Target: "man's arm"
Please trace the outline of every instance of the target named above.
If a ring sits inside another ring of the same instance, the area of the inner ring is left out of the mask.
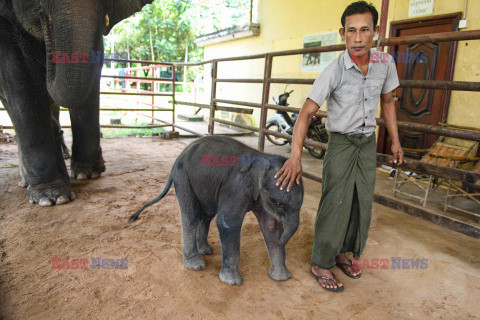
[[[290,158],[286,161],[281,169],[276,173],[275,178],[280,177],[277,181],[277,186],[281,184],[280,190],[283,190],[288,183],[287,192],[289,192],[295,181],[299,184],[303,172],[301,162],[301,157],[303,148],[303,144],[311,121],[316,112],[318,111],[319,107],[317,103],[310,99],[307,98],[300,112],[295,124],[292,140],[292,148]]]
[[[396,115],[396,110],[392,92],[389,92],[385,94],[381,94],[381,105],[383,112],[385,123],[385,125],[392,140],[392,145],[391,150],[395,160],[396,160],[398,165],[402,164],[403,160],[404,153],[401,147],[398,134],[397,120]]]

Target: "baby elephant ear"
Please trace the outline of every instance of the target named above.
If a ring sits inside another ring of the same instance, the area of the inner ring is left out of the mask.
[[[260,191],[263,187],[263,182],[265,173],[269,170],[271,165],[270,161],[267,157],[261,156],[251,156],[253,155],[245,156],[242,155],[242,162],[240,170],[242,172],[247,172],[248,170],[252,170],[252,174],[245,175],[245,179],[246,179],[251,190],[253,199],[256,201],[258,200],[260,195]]]
[[[254,168],[265,169],[260,171],[267,171],[270,167],[270,161],[267,157],[263,156],[254,155],[248,154],[242,154],[241,157],[241,166],[240,170],[241,172],[245,172],[249,170],[253,167]]]

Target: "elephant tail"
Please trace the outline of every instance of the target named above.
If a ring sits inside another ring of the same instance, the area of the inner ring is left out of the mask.
[[[173,182],[173,170],[171,171],[164,189],[160,195],[151,201],[144,205],[135,213],[128,219],[128,224],[132,223],[137,220],[138,217],[143,210],[148,207],[158,202],[159,201],[166,195],[170,188]]]

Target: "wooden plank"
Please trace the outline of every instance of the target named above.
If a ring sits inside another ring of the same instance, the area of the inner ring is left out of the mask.
[[[480,239],[480,228],[451,218],[433,213],[423,208],[418,207],[410,204],[405,201],[402,201],[376,194],[374,196],[374,202],[378,203],[385,206],[408,214],[414,216],[422,218],[430,221],[436,224],[466,235],[475,238]]]
[[[460,169],[451,167],[443,167],[421,161],[406,158],[400,168],[405,171],[411,171],[422,174],[428,174],[448,179],[452,179],[457,181],[469,183],[473,184],[478,181],[480,181],[480,173]],[[384,164],[393,161],[393,156],[379,153],[377,156],[377,163]]]

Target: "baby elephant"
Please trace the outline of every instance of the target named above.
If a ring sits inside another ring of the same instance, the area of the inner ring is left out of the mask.
[[[298,228],[299,222],[299,214],[303,199],[303,184],[295,184],[289,192],[280,190],[276,185],[275,174],[281,167],[287,158],[267,154],[251,148],[232,138],[216,136],[209,136],[197,140],[188,146],[179,156],[175,162],[163,191],[157,198],[146,204],[128,219],[130,223],[136,220],[142,210],[162,199],[167,193],[173,182],[181,213],[183,242],[183,256],[184,264],[187,268],[197,270],[204,267],[205,263],[200,255],[212,253],[212,247],[208,244],[207,239],[210,223],[216,214],[222,252],[222,269],[219,275],[220,280],[228,284],[241,284],[242,278],[238,270],[240,255],[240,241],[241,229],[245,214],[250,210],[255,214],[266,243],[272,265],[268,273],[273,280],[284,281],[292,277],[285,265],[285,245]]]

